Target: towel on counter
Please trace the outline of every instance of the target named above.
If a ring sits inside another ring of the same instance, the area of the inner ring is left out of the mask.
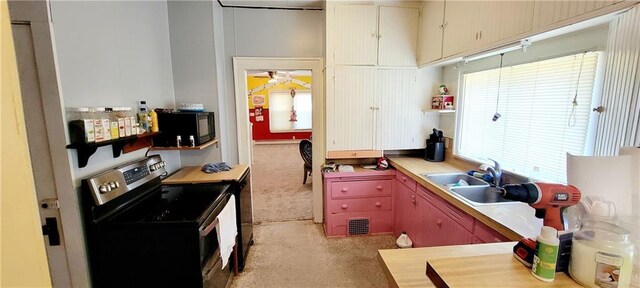
[[[217,237],[220,249],[220,253],[222,260],[222,270],[226,267],[229,257],[232,253],[235,243],[235,239],[237,235],[236,214],[235,195],[231,195],[226,205],[217,217],[218,221],[216,227]]]
[[[203,166],[202,167],[202,171],[209,174],[221,172],[219,171],[230,171],[231,167],[225,162],[219,162],[217,163],[210,163]]]

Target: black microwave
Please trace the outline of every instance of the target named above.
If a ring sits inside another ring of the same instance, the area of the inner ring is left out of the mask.
[[[158,113],[158,123],[161,133],[154,138],[154,146],[167,147],[173,147],[177,146],[177,136],[181,136],[181,146],[190,146],[190,138],[192,135],[196,146],[201,145],[211,140],[215,139],[215,127],[214,112],[176,112],[164,113]]]

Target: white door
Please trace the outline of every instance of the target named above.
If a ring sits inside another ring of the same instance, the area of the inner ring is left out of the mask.
[[[333,111],[327,114],[327,151],[346,150],[368,150],[373,149],[373,104],[375,76],[376,68],[364,67],[337,67],[332,69],[327,69],[327,81],[333,81],[333,93],[328,88],[332,86],[327,84],[327,111]]]
[[[400,7],[387,7],[381,6],[379,13],[379,34],[378,65],[383,66],[416,66],[419,11],[417,8]]]
[[[376,80],[375,109],[375,144],[374,146],[376,150],[389,150],[417,148],[422,140],[415,135],[420,131],[421,111],[423,104],[419,101],[420,97],[417,91],[417,68],[385,68],[377,70]]]
[[[333,47],[335,64],[340,65],[376,65],[377,57],[377,44],[378,40],[377,19],[377,7],[372,5],[334,5],[334,15],[333,32]],[[331,55],[326,56],[331,58]]]
[[[593,11],[612,5],[621,1],[617,0],[586,1],[576,1],[557,0],[553,1],[536,1],[536,5],[537,15],[536,19],[537,23],[536,28],[543,27]]]
[[[419,52],[419,64],[422,65],[442,58],[442,49],[443,31],[442,26],[444,19],[445,1],[425,1],[422,7],[422,16],[420,17]]]

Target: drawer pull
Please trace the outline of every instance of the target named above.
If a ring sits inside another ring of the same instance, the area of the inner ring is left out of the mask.
[[[376,202],[375,205],[377,207],[381,207],[381,203],[380,202]]]
[[[348,190],[348,188],[346,187],[344,187],[340,190],[343,192],[347,192]]]
[[[357,156],[357,154],[358,153],[354,152],[350,155],[355,156]]]
[[[440,228],[442,224],[442,222],[439,218],[436,222],[436,223]]]
[[[405,183],[407,180],[407,178],[403,176],[402,179]]]
[[[383,188],[383,186],[379,185],[377,186],[376,187],[377,190],[382,190]]]
[[[343,209],[347,209],[348,207],[348,205],[346,204],[342,204],[341,207]]]

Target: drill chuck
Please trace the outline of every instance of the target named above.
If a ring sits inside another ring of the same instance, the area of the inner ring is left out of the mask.
[[[540,195],[538,187],[532,183],[527,183],[523,184],[508,184],[503,186],[502,189],[503,197],[511,200],[518,201],[530,204],[536,203],[539,199],[539,195]]]

